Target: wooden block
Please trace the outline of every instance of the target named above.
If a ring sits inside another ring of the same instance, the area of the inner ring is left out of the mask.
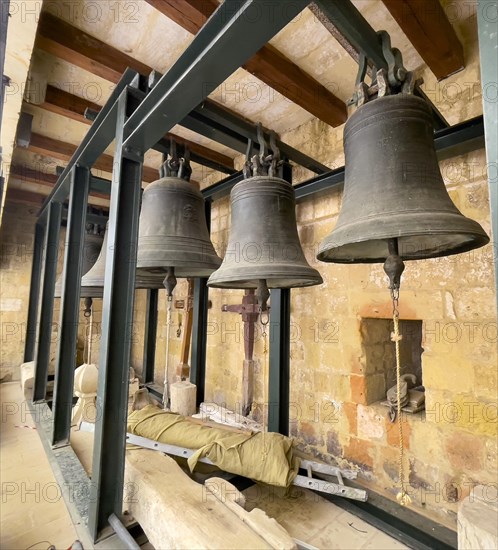
[[[171,411],[185,416],[190,416],[196,413],[196,386],[187,380],[173,383],[170,387],[170,395]]]

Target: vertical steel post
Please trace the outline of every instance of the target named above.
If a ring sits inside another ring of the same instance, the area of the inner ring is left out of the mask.
[[[48,214],[45,235],[42,282],[39,322],[37,333],[37,345],[35,355],[35,377],[33,391],[33,402],[40,402],[45,400],[46,396],[47,380],[50,355],[55,284],[56,280],[59,240],[62,215],[62,206],[60,202],[51,202]]]
[[[32,262],[29,299],[24,356],[24,362],[34,361],[35,356],[35,351],[38,317],[40,291],[42,272],[43,258],[44,228],[40,223],[36,223],[35,229]]]
[[[157,333],[158,313],[158,289],[147,289],[146,312],[145,325],[143,363],[143,371],[142,375],[143,383],[147,384],[154,382],[155,365],[155,357]]]
[[[67,224],[60,307],[60,330],[57,354],[53,410],[52,445],[64,445],[69,444],[70,437],[74,373],[76,366],[76,357],[82,269],[82,258],[85,253],[84,246],[86,211],[90,186],[90,169],[75,164],[71,172],[68,219]]]
[[[478,0],[477,11],[482,89],[483,109],[484,121],[489,193],[491,216],[491,225],[495,275],[495,286],[497,294],[497,308],[498,306],[498,186],[496,180],[498,165],[498,103],[496,95],[498,78],[498,65],[497,61],[498,41],[498,8],[496,0]]]
[[[289,435],[290,370],[290,289],[272,289],[270,301],[270,317],[269,334],[270,340],[269,363],[268,398],[268,431]],[[292,168],[285,158],[278,175],[292,184]]]
[[[97,417],[95,429],[88,527],[91,535],[96,541],[108,525],[108,518],[113,513],[119,517],[122,511],[124,476],[129,375],[138,231],[143,159],[143,153],[123,149],[124,125],[126,121],[128,90],[121,92],[117,103],[116,148],[111,191],[104,285],[97,402]]]
[[[194,282],[193,315],[191,359],[190,381],[197,386],[197,405],[204,401],[205,391],[206,360],[207,344],[208,301],[207,278],[195,278]],[[208,229],[210,232],[211,220],[211,199],[205,200],[205,212]]]

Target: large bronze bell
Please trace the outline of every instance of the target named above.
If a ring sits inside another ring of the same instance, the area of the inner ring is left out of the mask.
[[[82,271],[83,277],[92,268],[99,256],[103,243],[103,238],[100,234],[87,233],[84,237],[84,241],[82,261]],[[56,298],[60,298],[62,290],[62,273],[56,281],[54,296]],[[81,298],[92,297],[92,295],[88,293],[88,289],[81,287]]]
[[[104,281],[106,257],[108,246],[108,224],[107,222],[103,243],[98,257],[92,268],[82,277],[81,284],[81,297],[103,298]],[[136,272],[135,288],[142,289],[163,288],[162,280],[149,274]]]
[[[399,94],[378,98],[359,107],[346,124],[344,133],[345,175],[343,203],[336,226],[320,245],[317,258],[325,262],[352,263],[382,262],[390,255],[389,240],[397,239],[398,254],[402,259],[411,260],[430,258],[460,253],[485,245],[490,240],[478,223],[463,216],[450,199],[440,172],[434,144],[434,133],[430,109],[424,100],[409,94]]]
[[[257,288],[261,281],[266,281],[267,288],[285,288],[311,286],[323,283],[319,273],[307,263],[298,236],[295,211],[295,194],[291,184],[279,178],[267,176],[254,176],[235,185],[231,192],[231,223],[229,241],[222,265],[208,280],[208,286],[220,288]]]
[[[154,276],[162,283],[169,268],[174,270],[176,277],[207,277],[221,264],[221,260],[216,253],[211,242],[205,216],[204,200],[200,192],[189,182],[177,177],[169,176],[160,179],[148,185],[144,191],[140,216],[137,255],[137,276]]]

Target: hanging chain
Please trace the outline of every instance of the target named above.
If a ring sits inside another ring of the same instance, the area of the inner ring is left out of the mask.
[[[280,152],[277,143],[277,136],[274,131],[270,131],[269,135],[271,152],[269,152],[265,135],[261,123],[256,123],[257,139],[259,146],[259,155],[252,155],[253,141],[249,139],[246,154],[246,159],[243,170],[245,180],[254,176],[266,176],[273,177],[276,175],[277,169],[282,163],[280,159]]]

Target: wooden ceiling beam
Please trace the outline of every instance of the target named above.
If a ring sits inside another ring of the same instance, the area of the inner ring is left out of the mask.
[[[439,80],[444,78],[464,68],[465,64],[463,48],[454,29],[449,21],[443,8],[438,0],[383,0],[384,4],[427,65]]]
[[[344,123],[347,118],[347,109],[345,103],[271,45],[267,44],[260,50],[245,64],[243,68],[274,89],[321,120],[334,127]],[[196,34],[220,4],[215,0],[145,0],[159,11],[191,33]]]
[[[127,66],[147,76],[153,69],[117,49],[93,37],[47,12],[43,12],[40,18],[35,46],[49,53],[106,79],[116,83]],[[244,68],[271,87],[321,120],[332,126],[338,126],[347,120],[347,109],[345,103],[291,61],[271,47],[267,45],[245,64]],[[199,30],[218,4],[212,0],[153,0],[146,0],[160,11],[188,30]]]
[[[51,190],[54,186],[58,179],[58,175],[44,172],[18,164],[14,164],[10,166],[9,177],[13,177],[17,180],[27,183],[40,185]],[[101,193],[97,193],[90,191],[90,197],[94,197],[106,199],[110,197]]]
[[[72,156],[77,147],[73,144],[55,139],[33,132],[31,135],[30,143],[27,149],[32,152],[58,159],[68,161]],[[102,154],[92,167],[112,174],[113,166],[113,159],[112,155]],[[144,165],[143,170],[143,181],[147,182],[151,182],[159,179],[158,170]]]
[[[48,84],[44,102],[36,106],[57,114],[88,124],[92,124],[92,121],[84,117],[84,113],[87,108],[97,111],[101,110],[101,106],[78,96],[77,96]],[[202,158],[227,168],[229,172],[234,171],[234,162],[232,158],[219,152],[171,133],[165,134],[165,139],[173,139],[180,144],[186,145],[190,151],[199,157],[196,161],[202,163]]]
[[[117,83],[128,66],[144,75],[150,74],[151,68],[117,49],[109,46],[81,30],[47,12],[41,12],[35,46],[55,56],[65,60],[109,81]]]
[[[47,195],[30,191],[26,191],[8,186],[6,193],[6,202],[14,202],[31,203],[39,205],[43,204],[45,200]]]

